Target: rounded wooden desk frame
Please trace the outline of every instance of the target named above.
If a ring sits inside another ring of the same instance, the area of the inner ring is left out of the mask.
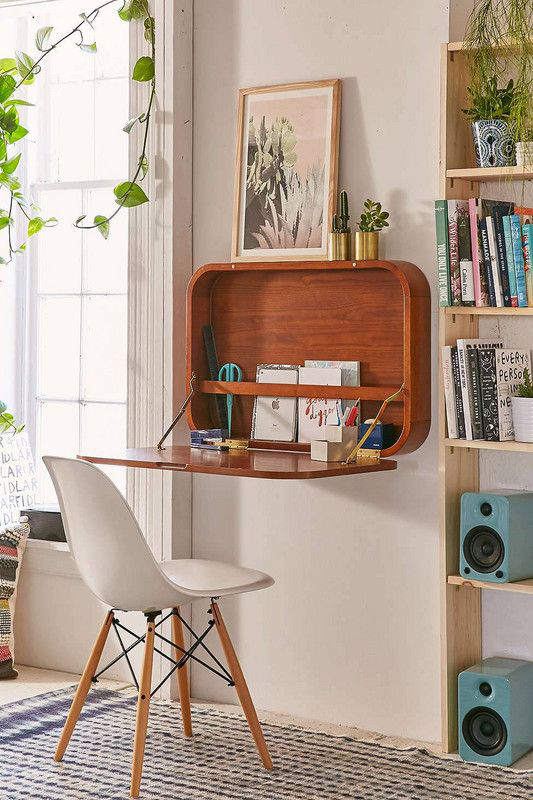
[[[396,442],[381,454],[386,457],[400,451],[407,453],[416,450],[427,437],[430,426],[430,289],[424,274],[414,265],[406,261],[377,261],[351,262],[265,262],[208,264],[198,269],[189,283],[187,297],[187,382],[193,370],[197,378],[197,391],[188,409],[188,421],[192,429],[211,428],[217,424],[212,414],[213,394],[234,394],[232,435],[249,437],[254,395],[362,399],[362,420],[373,415],[384,398],[404,384],[403,396],[386,410],[384,421],[393,423],[401,430]],[[263,363],[303,364],[306,359],[327,360],[358,360],[361,364],[361,387],[334,387],[270,384],[255,384],[256,365]],[[219,365],[232,360],[243,369],[243,381],[238,383],[208,380],[209,376],[203,336],[203,326],[213,325]],[[309,452],[311,446],[301,443],[253,442],[252,447]]]

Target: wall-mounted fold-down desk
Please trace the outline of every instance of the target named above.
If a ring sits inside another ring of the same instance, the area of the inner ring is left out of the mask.
[[[187,383],[195,372],[197,389],[188,408],[189,426],[194,429],[217,427],[215,395],[234,394],[232,437],[250,437],[254,395],[361,399],[361,419],[374,416],[382,401],[403,385],[403,391],[386,409],[382,422],[395,424],[397,440],[381,454],[385,457],[379,463],[347,464],[310,461],[310,444],[254,441],[248,451],[213,452],[176,444],[161,451],[154,447],[128,450],[121,453],[85,453],[79,457],[96,463],[221,475],[284,479],[304,479],[394,470],[398,465],[387,456],[417,449],[426,438],[430,427],[430,291],[426,278],[415,265],[401,261],[313,262],[261,262],[205,265],[196,272],[189,283],[187,298]],[[361,387],[309,386],[255,383],[257,364],[303,364],[306,359],[360,361]],[[211,381],[203,337],[204,325],[213,326],[219,363],[234,362],[242,368],[242,382]]]

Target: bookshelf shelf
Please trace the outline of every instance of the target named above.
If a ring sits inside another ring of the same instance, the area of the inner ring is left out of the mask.
[[[479,450],[488,450],[506,452],[520,452],[533,453],[533,443],[521,442],[516,441],[498,442],[482,440],[476,440],[454,439],[446,438],[444,441],[445,446],[451,448],[461,448]]]
[[[446,170],[446,178],[454,180],[463,180],[484,183],[511,179],[516,181],[529,180],[533,179],[533,164],[526,167],[521,166],[501,167],[473,167],[453,169]]]
[[[463,316],[513,316],[517,317],[526,316],[533,316],[533,307],[522,308],[508,307],[482,307],[453,306],[444,308],[443,310],[446,317]]]
[[[292,397],[312,397],[333,399],[337,398],[344,399],[356,399],[382,401],[396,392],[400,387],[366,386],[362,387],[311,385],[295,385],[268,383],[258,383],[250,381],[242,382],[208,381],[199,381],[199,392],[211,394],[226,394],[230,393],[234,395],[249,396]],[[396,402],[402,402],[401,396]]]
[[[533,579],[518,581],[511,583],[497,583],[464,578],[460,575],[449,575],[447,581],[449,585],[458,586],[474,589],[483,589],[494,590],[526,594],[533,594]]]

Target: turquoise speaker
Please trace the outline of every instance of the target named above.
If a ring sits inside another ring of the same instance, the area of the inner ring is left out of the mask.
[[[490,658],[460,673],[458,680],[459,709],[459,755],[465,761],[509,766],[533,747],[533,663],[516,659]]]
[[[492,582],[510,582],[533,577],[533,492],[514,492],[510,490],[473,493],[463,493],[461,500],[460,572],[463,577]]]

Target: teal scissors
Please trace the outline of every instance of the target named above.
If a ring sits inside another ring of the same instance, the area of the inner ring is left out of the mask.
[[[242,372],[240,367],[234,363],[230,362],[225,364],[220,368],[218,377],[219,381],[236,381],[240,382],[242,379]],[[226,397],[227,405],[228,429],[228,436],[231,437],[232,421],[232,417],[233,395],[228,393]]]

